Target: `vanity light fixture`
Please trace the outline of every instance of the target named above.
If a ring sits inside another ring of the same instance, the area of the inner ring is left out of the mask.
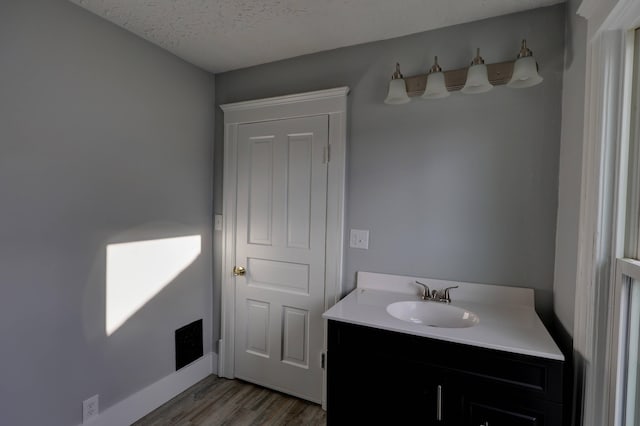
[[[489,82],[487,67],[485,64],[484,60],[480,55],[480,50],[478,47],[476,56],[473,60],[469,69],[468,69],[466,81],[464,86],[461,90],[462,93],[469,94],[475,94],[487,92],[493,89],[493,85]]]
[[[400,71],[400,67],[399,63],[396,63],[396,69],[392,76],[389,86],[388,94],[384,102],[387,104],[403,104],[409,102],[410,98],[408,97],[405,82],[402,75]]]
[[[438,58],[436,55],[434,59],[434,65],[430,69],[427,77],[426,88],[421,98],[428,99],[434,99],[443,98],[449,96],[450,94],[446,87],[444,74],[438,63]]]
[[[541,83],[543,79],[538,73],[538,65],[531,50],[527,48],[526,41],[523,39],[521,49],[516,60],[490,64],[485,64],[478,48],[470,67],[452,70],[443,71],[438,63],[438,59],[436,55],[433,65],[427,74],[405,77],[400,72],[399,64],[396,64],[396,69],[389,84],[388,94],[384,102],[388,104],[402,104],[410,101],[410,97],[419,96],[424,99],[446,98],[452,91],[460,91],[467,94],[485,93],[498,85],[506,85],[511,88],[522,88],[531,87]]]
[[[511,79],[507,84],[508,87],[513,88],[525,88],[534,86],[542,82],[543,78],[538,73],[538,66],[531,50],[526,47],[526,40],[523,39],[520,51],[515,62],[513,72]]]

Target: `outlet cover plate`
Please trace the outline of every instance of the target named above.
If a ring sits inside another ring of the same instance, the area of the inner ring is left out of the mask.
[[[365,230],[351,229],[350,236],[350,247],[364,249],[368,249],[369,241],[369,230]]]
[[[99,395],[97,394],[83,401],[83,424],[97,417],[99,413]]]

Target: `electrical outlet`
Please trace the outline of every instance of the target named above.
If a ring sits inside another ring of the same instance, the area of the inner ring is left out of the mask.
[[[369,230],[362,230],[352,229],[350,235],[350,247],[355,248],[368,249],[369,239]]]
[[[99,395],[97,394],[83,401],[83,424],[97,417],[99,413]]]

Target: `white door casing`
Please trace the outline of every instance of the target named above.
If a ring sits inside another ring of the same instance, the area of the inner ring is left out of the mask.
[[[246,273],[236,277],[235,318],[235,376],[239,378],[318,403],[322,401],[322,376],[321,357],[323,345],[323,321],[321,316],[324,309],[328,123],[328,115],[241,124],[238,130],[238,163],[236,234],[236,264],[245,267]]]
[[[640,3],[636,0],[583,0],[577,13],[587,19],[588,30],[586,50],[586,65],[585,104],[578,257],[575,302],[573,343],[576,361],[577,394],[583,397],[577,402],[584,425],[616,424],[617,389],[617,324],[621,297],[615,278],[616,259],[624,246],[624,234],[619,232],[624,221],[623,206],[616,197],[616,193],[623,183],[620,177],[620,155],[624,149],[628,119],[625,76],[625,68],[629,67],[627,32],[640,25]]]
[[[245,123],[253,123],[301,117],[323,115],[328,118],[328,129],[326,215],[326,250],[324,270],[325,287],[324,298],[324,311],[338,300],[341,292],[344,225],[344,206],[346,159],[346,112],[348,87],[332,89],[223,105],[225,128],[223,202],[223,221],[221,287],[221,337],[218,350],[219,354],[218,374],[223,377],[231,378],[235,377],[235,336],[236,326],[235,313],[236,299],[235,278],[232,271],[236,261],[236,246],[237,181],[238,139],[240,126]],[[322,402],[325,407],[326,374],[323,370],[323,383]],[[323,322],[323,350],[326,350],[326,322]]]

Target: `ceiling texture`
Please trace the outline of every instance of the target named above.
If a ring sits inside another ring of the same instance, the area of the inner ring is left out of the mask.
[[[208,71],[217,73],[331,49],[401,36],[447,26],[560,3],[565,0],[69,0],[76,4]]]

